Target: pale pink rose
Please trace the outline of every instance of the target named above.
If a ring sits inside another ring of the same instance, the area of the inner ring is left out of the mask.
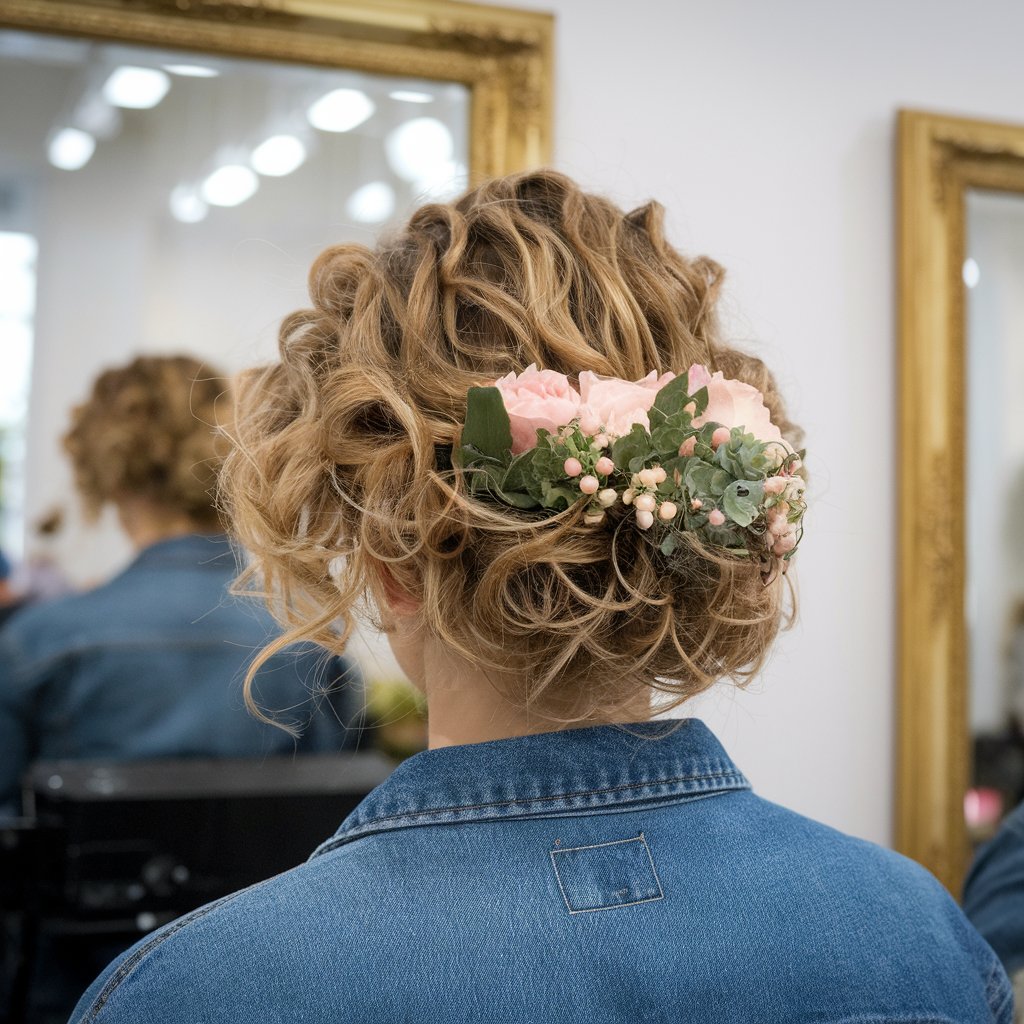
[[[538,370],[534,363],[520,374],[511,373],[493,383],[498,388],[510,420],[512,436],[512,455],[537,447],[537,430],[542,428],[552,432],[565,425],[579,415],[580,397],[565,375],[549,370]]]
[[[711,382],[712,376],[706,367],[701,364],[692,364],[688,371],[688,392],[692,395],[701,388],[707,386]]]
[[[601,430],[611,436],[621,436],[628,433],[634,424],[640,424],[645,430],[649,429],[648,411],[653,404],[659,390],[675,377],[675,373],[667,372],[659,376],[655,370],[639,381],[631,382],[613,378],[602,378],[588,370],[580,373],[580,428],[586,434],[594,434]]]
[[[771,422],[769,410],[764,406],[762,394],[755,388],[738,380],[728,379],[720,372],[709,375],[707,369],[699,364],[695,364],[689,369],[688,384],[691,393],[704,386],[708,387],[709,403],[702,415],[693,419],[693,426],[699,427],[708,422],[716,422],[728,428],[741,427],[762,442],[783,441],[781,431]]]

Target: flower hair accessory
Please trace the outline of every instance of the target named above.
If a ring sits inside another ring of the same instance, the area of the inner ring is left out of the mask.
[[[474,496],[486,495],[516,509],[559,512],[585,501],[584,520],[591,527],[630,516],[667,557],[680,547],[683,533],[693,534],[703,542],[764,563],[792,558],[802,535],[805,483],[797,474],[804,453],[792,450],[774,425],[759,390],[696,363],[681,375],[652,373],[638,382],[601,378],[587,371],[580,372],[578,391],[565,375],[534,366],[468,392],[466,420],[457,457]]]

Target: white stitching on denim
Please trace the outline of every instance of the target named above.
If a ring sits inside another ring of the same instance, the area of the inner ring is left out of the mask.
[[[568,911],[570,915],[618,909],[664,899],[664,891],[651,854],[644,832],[640,832],[638,836],[625,839],[569,848],[554,849],[549,851],[557,882]],[[648,857],[649,862],[658,887],[658,895],[626,903],[618,903],[606,906],[587,908],[573,909],[569,901],[563,885],[555,856],[556,853],[564,853],[599,848],[633,842],[640,842]]]

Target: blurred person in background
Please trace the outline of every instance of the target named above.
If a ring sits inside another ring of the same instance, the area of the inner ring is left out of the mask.
[[[100,375],[87,401],[75,409],[63,444],[72,461],[77,489],[89,516],[111,502],[138,555],[124,571],[94,590],[32,605],[0,629],[0,815],[18,814],[20,780],[30,763],[38,759],[130,759],[261,756],[297,752],[332,752],[354,744],[362,699],[356,673],[346,660],[327,657],[311,644],[276,655],[257,675],[254,693],[260,704],[297,732],[296,736],[257,719],[245,707],[241,683],[252,656],[280,633],[263,606],[228,592],[239,565],[222,528],[214,502],[219,462],[215,407],[228,401],[228,381],[192,357],[147,355]]]
[[[981,848],[975,858],[965,883],[963,905],[966,915],[996,952],[1014,983],[1017,1003],[1017,1021],[1024,1020],[1024,802],[1004,818],[996,837]]]

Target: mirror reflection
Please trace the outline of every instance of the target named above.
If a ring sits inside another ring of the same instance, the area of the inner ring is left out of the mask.
[[[967,198],[967,259],[963,268],[967,299],[966,393],[968,459],[966,469],[967,617],[969,633],[969,707],[973,754],[973,782],[964,802],[970,838],[977,843],[992,837],[1000,820],[1024,799],[1024,497],[1024,408],[1019,397],[1024,387],[1024,293],[1019,286],[1024,277],[1024,195],[974,191]]]
[[[351,657],[333,658],[310,645],[275,652],[251,679],[253,704],[293,734],[248,713],[243,681],[252,658],[281,632],[261,604],[228,593],[238,568],[212,501],[219,454],[211,425],[224,421],[234,371],[271,358],[282,316],[305,306],[307,270],[323,248],[348,241],[370,241],[427,199],[448,199],[467,184],[469,92],[459,85],[0,31],[0,95],[19,99],[0,108],[0,630],[0,995],[13,1020],[63,1020],[101,968],[139,936],[193,908],[299,863],[405,755],[424,746],[422,701],[402,683],[385,644],[353,644]]]
[[[468,145],[468,91],[460,85],[92,42],[10,31],[0,32],[0,95],[19,97],[0,111],[0,276],[0,427],[3,443],[1,546],[13,563],[42,563],[63,573],[70,587],[101,580],[130,557],[128,545],[109,514],[98,529],[83,530],[59,442],[71,409],[101,370],[142,352],[189,352],[231,372],[271,354],[281,316],[304,305],[307,268],[324,247],[348,240],[367,241],[427,198],[447,199],[465,185]],[[56,581],[45,576],[21,584],[52,590]]]

